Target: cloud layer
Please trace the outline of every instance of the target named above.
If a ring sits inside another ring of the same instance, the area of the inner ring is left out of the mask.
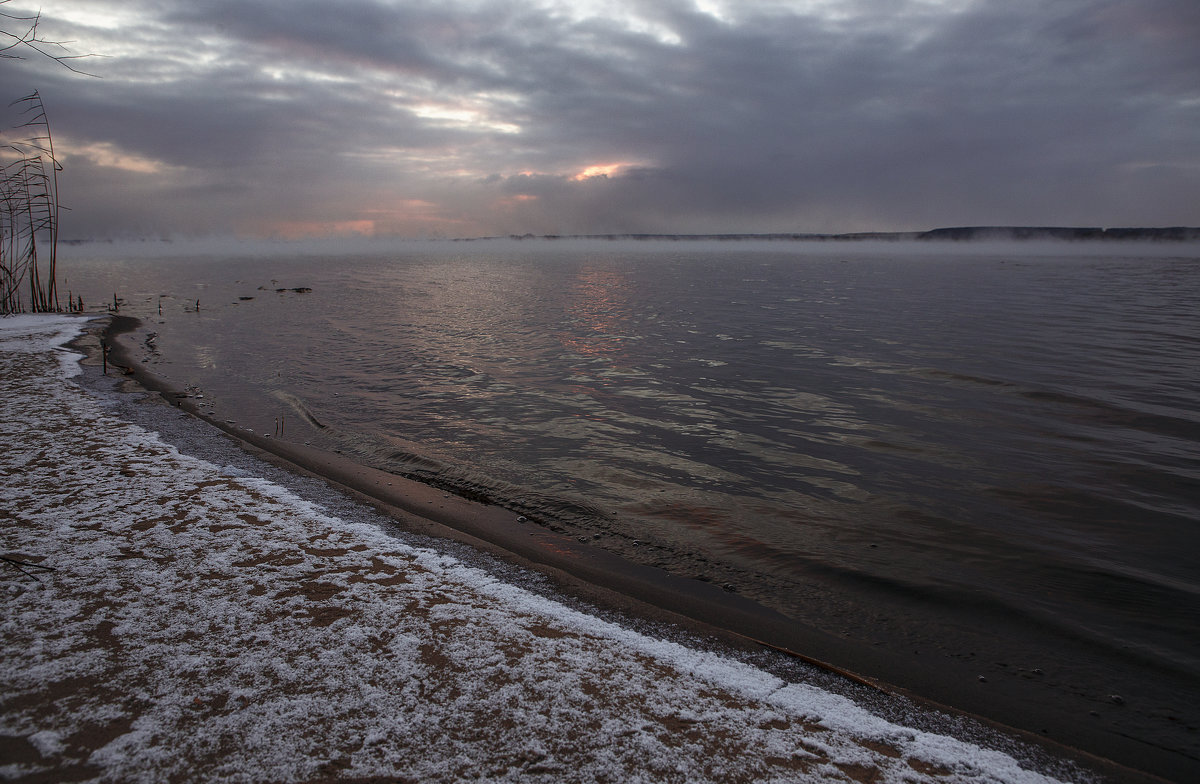
[[[1121,225],[1200,225],[1200,7],[1192,0],[1009,0],[1003,4],[969,0],[627,0],[623,2],[452,0],[446,2],[271,0],[55,0],[42,8],[42,35],[103,56],[79,64],[102,78],[82,78],[39,58],[0,61],[0,89],[14,98],[39,88],[46,102],[63,161],[64,233],[73,236],[228,234],[290,236],[347,233],[452,236],[518,233],[908,230],[958,224]]]

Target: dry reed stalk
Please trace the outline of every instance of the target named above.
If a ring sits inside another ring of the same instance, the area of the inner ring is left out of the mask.
[[[23,121],[15,128],[28,136],[8,143],[0,148],[15,158],[0,165],[0,287],[0,314],[22,312],[25,308],[21,295],[21,288],[27,280],[31,312],[61,312],[57,284],[57,256],[59,211],[57,173],[62,168],[54,155],[53,141],[45,108],[39,93],[35,91],[9,105],[19,106]],[[38,258],[39,236],[43,239],[48,258],[44,275]]]

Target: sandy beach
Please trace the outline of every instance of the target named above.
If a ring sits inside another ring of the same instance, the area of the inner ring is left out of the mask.
[[[17,781],[911,781],[1031,782],[1096,780],[1096,772],[1002,734],[934,730],[926,718],[908,721],[802,679],[784,678],[741,659],[638,631],[521,585],[540,577],[499,574],[466,561],[451,549],[405,539],[392,519],[346,499],[336,510],[236,462],[215,462],[185,453],[72,382],[79,356],[60,348],[84,326],[81,318],[22,316],[0,320],[0,393],[4,410],[0,480],[0,586],[5,594],[0,659],[0,777]],[[452,498],[428,498],[429,517]],[[189,416],[161,405],[162,418]],[[409,530],[421,530],[421,520],[409,511]]]

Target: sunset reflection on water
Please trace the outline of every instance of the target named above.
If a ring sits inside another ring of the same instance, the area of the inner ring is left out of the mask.
[[[619,366],[629,363],[624,344],[629,340],[627,328],[631,317],[630,299],[631,285],[626,274],[620,270],[585,267],[580,270],[571,284],[564,308],[567,322],[574,330],[559,332],[559,338],[564,348],[589,360],[603,360]]]

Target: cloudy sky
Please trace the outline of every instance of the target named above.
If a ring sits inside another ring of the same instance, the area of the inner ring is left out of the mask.
[[[354,0],[42,0],[41,36],[99,56],[73,63],[99,78],[77,75],[40,57],[0,61],[0,94],[16,98],[38,88],[46,104],[62,162],[63,234],[68,237],[219,235],[299,237],[325,235],[475,236],[510,233],[753,232],[896,230],[983,224],[1118,226],[1200,224],[1200,2],[1191,0]],[[28,0],[10,0],[5,13],[37,10]]]

